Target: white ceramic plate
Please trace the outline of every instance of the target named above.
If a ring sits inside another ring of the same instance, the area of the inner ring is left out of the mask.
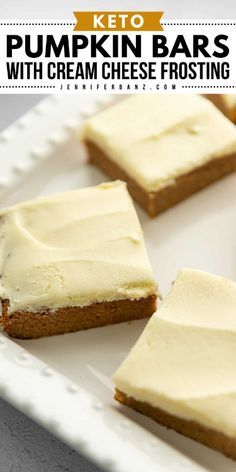
[[[113,399],[113,388],[110,377],[136,340],[146,322],[138,321],[132,323],[36,340],[12,341],[3,334],[0,338],[0,394],[8,401],[80,452],[111,472],[159,472],[209,471],[216,472],[235,472],[235,463],[207,448],[164,428],[126,408],[118,405]],[[106,180],[105,176],[92,166],[86,164],[83,151],[78,142],[77,130],[84,117],[102,107],[106,97],[77,96],[53,96],[43,101],[0,136],[0,204],[4,206],[37,196],[96,184]],[[183,267],[193,267],[213,272],[236,280],[236,175],[233,175],[199,193],[156,219],[152,220],[137,207],[142,224],[149,253],[156,276],[163,294],[167,292],[178,270]]]

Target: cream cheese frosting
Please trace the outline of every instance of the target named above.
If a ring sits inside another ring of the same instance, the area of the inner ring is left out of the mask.
[[[156,292],[156,285],[145,248],[142,231],[131,199],[123,182],[118,181],[33,200],[0,211],[0,298],[10,300],[10,313],[20,310],[38,311],[46,307],[51,310],[68,306],[84,306],[97,302],[125,299],[136,299],[145,297]]]
[[[82,139],[91,141],[97,145],[107,156],[121,167],[147,191],[156,191],[174,182],[176,178],[191,171],[196,168],[201,166],[214,159],[236,152],[236,128],[208,99],[195,95],[155,95],[135,95],[124,100],[88,119],[81,131]]]
[[[113,380],[117,388],[128,396],[142,402],[146,402],[171,414],[189,420],[194,420],[208,427],[221,432],[231,437],[236,437],[236,283],[229,280],[196,270],[184,269],[179,274],[168,296],[157,313],[153,315],[139,339],[127,357],[113,376]]]

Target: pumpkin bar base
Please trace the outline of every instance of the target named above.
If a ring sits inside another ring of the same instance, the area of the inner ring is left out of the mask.
[[[236,124],[236,107],[230,108],[226,105],[221,95],[219,94],[206,94],[205,96],[211,101],[221,110],[224,115],[234,123]]]
[[[22,339],[39,338],[39,337],[65,333],[108,325],[149,317],[156,311],[156,304],[157,296],[154,294],[143,298],[132,300],[124,300],[96,303],[83,307],[72,307],[60,308],[53,312],[46,310],[38,312],[20,311],[9,313],[9,300],[2,300],[2,324],[4,329],[9,336]]]
[[[163,188],[155,192],[149,192],[143,188],[121,168],[113,161],[96,145],[90,141],[85,142],[88,151],[90,161],[102,170],[106,174],[113,179],[119,179],[127,182],[128,189],[131,195],[150,216],[154,217],[161,213],[212,183],[235,171],[236,171],[236,154],[233,154],[212,160],[206,164],[188,173],[177,178],[174,183]]]
[[[135,400],[134,398],[126,396],[124,393],[116,389],[115,396],[114,398],[119,402],[127,406],[152,419],[158,423],[176,431],[181,434],[199,442],[211,448],[221,452],[228,457],[236,460],[236,438],[232,438],[222,433],[204,426],[197,422],[183,419],[170,414],[158,408],[152,406],[147,403]]]

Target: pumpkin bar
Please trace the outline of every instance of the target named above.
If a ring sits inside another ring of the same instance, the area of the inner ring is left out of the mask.
[[[81,132],[81,136],[87,147],[90,160],[99,167],[111,178],[118,178],[126,181],[131,195],[151,216],[155,216],[211,183],[236,170],[236,130],[233,124],[207,99],[196,95],[155,95],[136,95],[123,100],[111,107],[88,119]]]
[[[212,448],[220,451],[236,460],[236,368],[235,364],[236,354],[236,283],[201,271],[185,269],[180,272],[165,301],[158,311],[158,316],[154,314],[136,344],[113,376],[116,387],[115,399],[148,416],[156,421]]]
[[[33,338],[96,327],[149,316],[155,311],[157,294],[156,285],[146,252],[141,228],[125,183],[119,181],[36,199],[0,211],[0,295],[2,303],[2,323],[5,330],[10,336],[21,338]]]
[[[210,94],[206,95],[208,99],[212,101],[222,112],[227,117],[236,124],[236,94]]]

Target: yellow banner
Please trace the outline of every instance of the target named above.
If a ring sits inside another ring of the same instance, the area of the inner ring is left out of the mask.
[[[103,11],[95,12],[74,12],[77,22],[74,28],[74,31],[145,31],[163,31],[163,28],[160,22],[163,12],[118,12]]]

